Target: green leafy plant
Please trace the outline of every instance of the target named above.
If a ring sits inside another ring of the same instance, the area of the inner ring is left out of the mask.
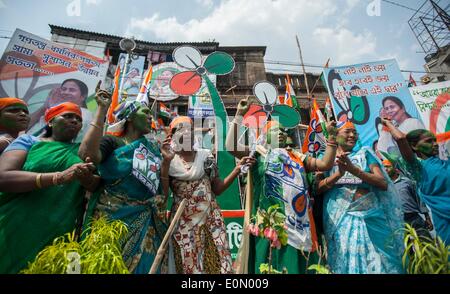
[[[269,271],[269,264],[267,263],[263,263],[265,264],[260,264],[259,270],[261,274],[286,274],[288,273],[286,268],[283,268],[283,272],[282,270],[281,272],[272,268],[270,272]]]
[[[450,274],[450,264],[449,260],[450,254],[450,246],[446,246],[440,237],[433,239],[423,237],[419,237],[415,229],[408,224],[406,224],[406,233],[404,238],[405,250],[402,259],[403,265],[408,274]]]
[[[281,273],[280,272],[272,268],[272,252],[274,248],[279,249],[283,246],[287,246],[288,236],[285,224],[285,215],[281,211],[280,205],[276,204],[268,208],[267,211],[259,208],[256,215],[251,219],[251,223],[248,225],[247,229],[249,233],[257,237],[264,238],[268,240],[270,244],[269,250],[268,263],[260,265],[260,272],[263,273]]]
[[[76,242],[75,232],[69,233],[64,236],[56,238],[51,245],[43,249],[37,256],[34,262],[30,263],[27,269],[23,270],[22,273],[27,274],[60,274],[71,273],[94,274],[128,274],[129,272],[123,260],[122,255],[121,243],[129,231],[122,221],[108,221],[105,217],[101,217],[93,222],[90,227],[90,232],[85,233],[81,242]]]
[[[315,270],[317,274],[331,274],[331,272],[326,266],[319,264],[315,264],[308,267],[308,270]]]
[[[312,265],[308,267],[307,268],[308,271],[315,271],[316,274],[333,274],[329,267],[326,263],[327,257],[327,243],[325,238],[322,234],[322,245],[317,247],[317,253],[319,257],[318,263]],[[310,255],[311,254],[309,251],[307,256],[305,256],[302,251],[303,255],[307,261],[307,265],[308,264]]]

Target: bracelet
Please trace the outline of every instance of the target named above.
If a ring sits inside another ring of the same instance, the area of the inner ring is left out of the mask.
[[[36,181],[36,185],[38,189],[42,189],[42,185],[41,180],[42,174],[37,174],[35,181]]]
[[[327,146],[336,147],[337,149],[338,145],[336,142],[327,142],[326,146],[327,144]]]
[[[328,185],[331,183],[328,183],[328,177],[326,178],[325,178],[324,182],[325,180],[325,185],[323,185],[327,188],[332,188]]]
[[[55,173],[52,178],[52,182],[54,186],[55,186],[59,185],[59,181],[58,178],[60,174],[59,172],[57,173]]]
[[[92,122],[89,124],[95,128],[99,129],[99,130],[103,131],[103,128]]]
[[[169,180],[169,177],[165,177],[161,176],[160,179],[165,180]]]

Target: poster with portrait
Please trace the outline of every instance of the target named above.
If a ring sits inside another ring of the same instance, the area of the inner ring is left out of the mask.
[[[45,126],[43,116],[47,108],[69,101],[77,104],[82,108],[83,122],[83,128],[77,139],[79,141],[92,119],[96,105],[94,97],[97,83],[105,80],[109,61],[89,54],[42,38],[33,34],[17,29],[13,35],[0,61],[0,97],[17,97],[26,101],[29,107],[31,118],[28,133],[39,134]]]
[[[159,101],[170,101],[178,98],[179,96],[172,91],[170,87],[170,81],[174,75],[184,70],[174,62],[165,62],[157,65],[153,67],[153,74],[151,82],[149,86],[149,95],[150,97]]]
[[[211,116],[214,116],[214,111],[210,94],[207,86],[204,80],[200,89],[196,94],[189,97],[188,108],[188,116],[193,117],[199,118],[203,118]],[[212,82],[216,85],[216,75],[208,75]]]
[[[118,65],[120,65],[121,71],[121,78],[119,83],[122,87],[121,88],[123,93],[127,96],[127,100],[130,101],[135,100],[139,93],[142,82],[144,72],[145,56],[138,56],[136,59],[130,58],[128,63],[126,67],[126,73],[124,74],[125,65],[127,54],[122,52],[119,56]]]
[[[338,67],[331,67],[324,70],[324,77],[333,106],[335,117],[341,121],[349,120],[354,123],[358,132],[361,146],[368,146],[381,153],[388,153],[394,157],[401,156],[398,147],[390,134],[381,123],[381,117],[389,117],[398,127],[404,133],[424,127],[408,88],[408,84],[402,74],[395,59]]]
[[[411,94],[419,112],[426,129],[427,129],[436,135],[440,148],[440,156],[442,159],[446,159],[450,157],[450,81],[444,81],[446,82],[434,83],[410,88]]]

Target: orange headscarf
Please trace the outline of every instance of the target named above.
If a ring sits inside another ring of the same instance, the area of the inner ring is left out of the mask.
[[[170,124],[169,126],[170,130],[174,129],[178,124],[182,123],[191,124],[192,126],[193,122],[192,119],[186,116],[179,116],[175,118],[174,118]]]
[[[64,114],[69,113],[73,113],[77,115],[81,118],[82,118],[82,114],[81,109],[77,104],[70,102],[66,102],[50,108],[45,112],[45,121],[47,124],[55,117]]]
[[[382,162],[384,166],[392,166],[392,164],[389,160],[385,159],[386,160],[382,160],[384,161]]]
[[[338,122],[337,125],[337,129],[339,130],[352,128],[350,129],[356,129],[354,124],[350,121],[341,121],[343,122]]]
[[[8,97],[4,97],[6,98],[0,98],[0,110],[4,110],[3,109],[12,105],[19,104],[26,106],[27,106],[26,102],[18,98]]]

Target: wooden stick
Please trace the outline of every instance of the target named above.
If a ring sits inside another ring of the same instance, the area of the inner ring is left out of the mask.
[[[179,206],[173,219],[169,227],[159,248],[158,249],[155,259],[151,267],[149,274],[156,274],[157,271],[166,251],[168,244],[169,239],[171,238],[180,218],[181,218],[183,212],[187,204],[187,200],[183,199]]]
[[[249,226],[251,216],[253,200],[253,182],[251,172],[249,169],[247,176],[246,196],[245,207],[245,211],[242,236],[242,240],[239,249],[235,263],[235,274],[248,274],[248,263],[250,240],[250,236],[247,230],[248,224]]]
[[[307,92],[308,99],[311,99],[307,76],[303,60],[303,57],[301,48],[299,39],[297,35],[296,34],[296,38],[297,46],[299,51],[300,61],[302,66],[304,78],[305,80],[305,84]]]

